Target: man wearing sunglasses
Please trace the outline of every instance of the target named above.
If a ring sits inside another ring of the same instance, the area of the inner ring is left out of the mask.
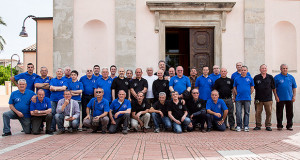
[[[10,78],[10,79],[12,82],[13,83],[17,86],[17,81],[21,79],[25,79],[27,84],[26,90],[27,89],[34,91],[34,83],[35,79],[40,77],[40,76],[34,73],[33,74],[34,69],[34,65],[32,63],[28,63],[27,66],[27,72],[21,73]]]

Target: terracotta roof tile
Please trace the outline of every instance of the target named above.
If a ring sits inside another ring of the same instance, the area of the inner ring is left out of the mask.
[[[22,52],[36,52],[36,44],[34,44],[22,50]]]

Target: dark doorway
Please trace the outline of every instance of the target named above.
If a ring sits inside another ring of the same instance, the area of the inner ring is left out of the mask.
[[[181,65],[184,69],[184,74],[188,76],[191,68],[196,68],[198,72],[198,76],[202,74],[202,67],[207,65],[210,69],[210,73],[212,73],[212,69],[214,64],[214,28],[166,28],[166,59],[167,69],[171,67],[175,67]]]

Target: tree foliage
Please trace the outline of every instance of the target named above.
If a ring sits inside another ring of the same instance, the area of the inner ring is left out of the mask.
[[[0,35],[0,50],[1,52],[4,48],[4,44],[6,44],[6,43],[3,37]],[[0,25],[6,26],[6,24],[2,19],[2,17],[0,17]]]
[[[4,85],[5,83],[5,81],[9,81],[9,79],[11,76],[11,69],[10,65],[6,66],[8,67],[0,66],[0,85]],[[18,71],[14,68],[12,69],[13,73],[13,77],[14,76],[18,74]]]

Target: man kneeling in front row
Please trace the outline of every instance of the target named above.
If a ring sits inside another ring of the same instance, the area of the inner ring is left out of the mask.
[[[32,127],[32,133],[35,134],[39,134],[40,132],[40,127],[41,125],[45,120],[46,124],[46,134],[54,134],[50,130],[52,119],[52,115],[51,102],[49,98],[45,97],[45,92],[43,89],[39,89],[37,93],[37,98],[36,103],[32,102],[31,102],[30,106],[30,110]]]
[[[214,129],[221,131],[225,131],[226,127],[224,121],[227,115],[228,111],[228,109],[225,103],[222,99],[219,99],[219,93],[217,90],[213,90],[211,93],[211,98],[213,99],[209,99],[206,104],[207,113],[212,115],[210,117],[208,120],[208,129],[210,130],[213,125]]]
[[[72,133],[74,129],[75,131],[78,129],[79,123],[80,112],[79,105],[77,101],[71,99],[72,95],[71,96],[71,91],[67,90],[65,91],[64,92],[64,98],[58,101],[55,117],[56,122],[59,130],[57,134],[61,134],[65,132],[65,128],[69,128],[68,131]]]
[[[131,108],[131,104],[129,100],[125,99],[126,95],[126,93],[124,90],[120,90],[118,93],[118,98],[114,100],[110,106],[109,116],[111,121],[111,124],[109,128],[109,133],[116,133],[119,127],[123,124],[122,128],[122,132],[123,134],[127,134],[128,132],[127,130],[130,117]]]

